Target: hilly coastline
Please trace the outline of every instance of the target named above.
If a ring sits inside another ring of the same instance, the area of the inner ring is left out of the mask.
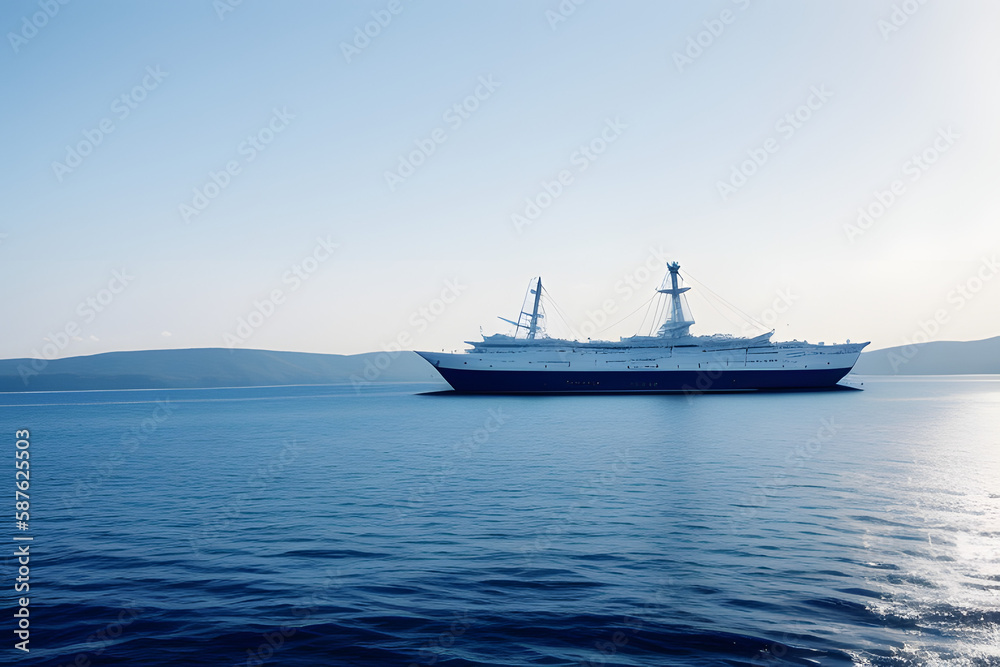
[[[0,360],[0,392],[116,389],[187,388],[228,387],[387,382],[441,382],[440,377],[433,368],[413,352],[340,355],[225,348],[197,348],[187,349],[115,352],[53,360],[21,359]]]
[[[435,370],[415,353],[407,351],[394,353],[383,352],[343,355],[218,348],[183,349],[117,352],[52,360],[26,359],[0,360],[0,392],[88,390],[232,387],[346,383],[356,385],[384,382],[443,382]],[[915,375],[1000,374],[1000,340],[1000,336],[984,340],[965,342],[941,341],[864,352],[852,372],[860,375]]]
[[[880,375],[954,375],[977,374],[1000,374],[1000,336],[987,339],[965,342],[951,341],[936,341],[906,346],[886,348],[863,353],[853,371],[857,374]]]

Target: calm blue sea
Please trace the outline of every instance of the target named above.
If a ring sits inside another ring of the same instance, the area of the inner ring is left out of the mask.
[[[9,611],[0,662],[39,665],[882,665],[1000,665],[1000,378],[864,379],[864,391],[715,396],[473,397],[419,395],[437,386],[397,384],[355,390],[350,386],[0,394],[7,487],[13,487],[14,429],[31,429],[31,523],[27,534],[6,523],[2,578],[9,610],[16,571],[12,536],[30,534],[30,655],[15,650]]]

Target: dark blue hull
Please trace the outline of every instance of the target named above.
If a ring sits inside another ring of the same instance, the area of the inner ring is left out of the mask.
[[[615,371],[593,372],[544,371],[515,371],[451,369],[438,366],[437,370],[456,392],[475,394],[553,394],[576,393],[687,393],[802,389],[833,388],[852,368],[784,370],[702,371]]]

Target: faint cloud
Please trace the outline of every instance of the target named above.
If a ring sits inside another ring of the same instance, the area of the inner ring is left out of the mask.
[[[169,337],[172,336],[172,333],[168,331],[163,331],[162,333],[161,331],[161,336],[165,337]]]

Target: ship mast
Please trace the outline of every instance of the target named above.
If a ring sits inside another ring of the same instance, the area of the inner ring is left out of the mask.
[[[538,313],[542,288],[541,283],[541,277],[538,277],[535,292],[535,296],[529,329],[527,336],[528,339],[534,339],[537,331]]]
[[[535,339],[538,329],[538,321],[540,317],[539,313],[542,288],[541,278],[538,276],[535,288],[533,289],[529,287],[528,293],[525,297],[520,314],[517,322],[501,317],[497,318],[515,326],[515,337],[518,330],[523,328],[527,330],[526,338],[530,340]],[[534,294],[533,306],[531,314],[522,309],[527,301],[530,294]],[[527,325],[522,324],[525,316],[529,316],[529,321]]]
[[[662,294],[667,294],[670,298],[670,314],[658,332],[659,337],[681,337],[689,335],[690,326],[695,323],[693,319],[686,319],[690,310],[686,302],[686,297],[681,296],[691,288],[689,287],[679,287],[679,263],[674,262],[667,265],[671,284],[670,288],[656,290]]]

